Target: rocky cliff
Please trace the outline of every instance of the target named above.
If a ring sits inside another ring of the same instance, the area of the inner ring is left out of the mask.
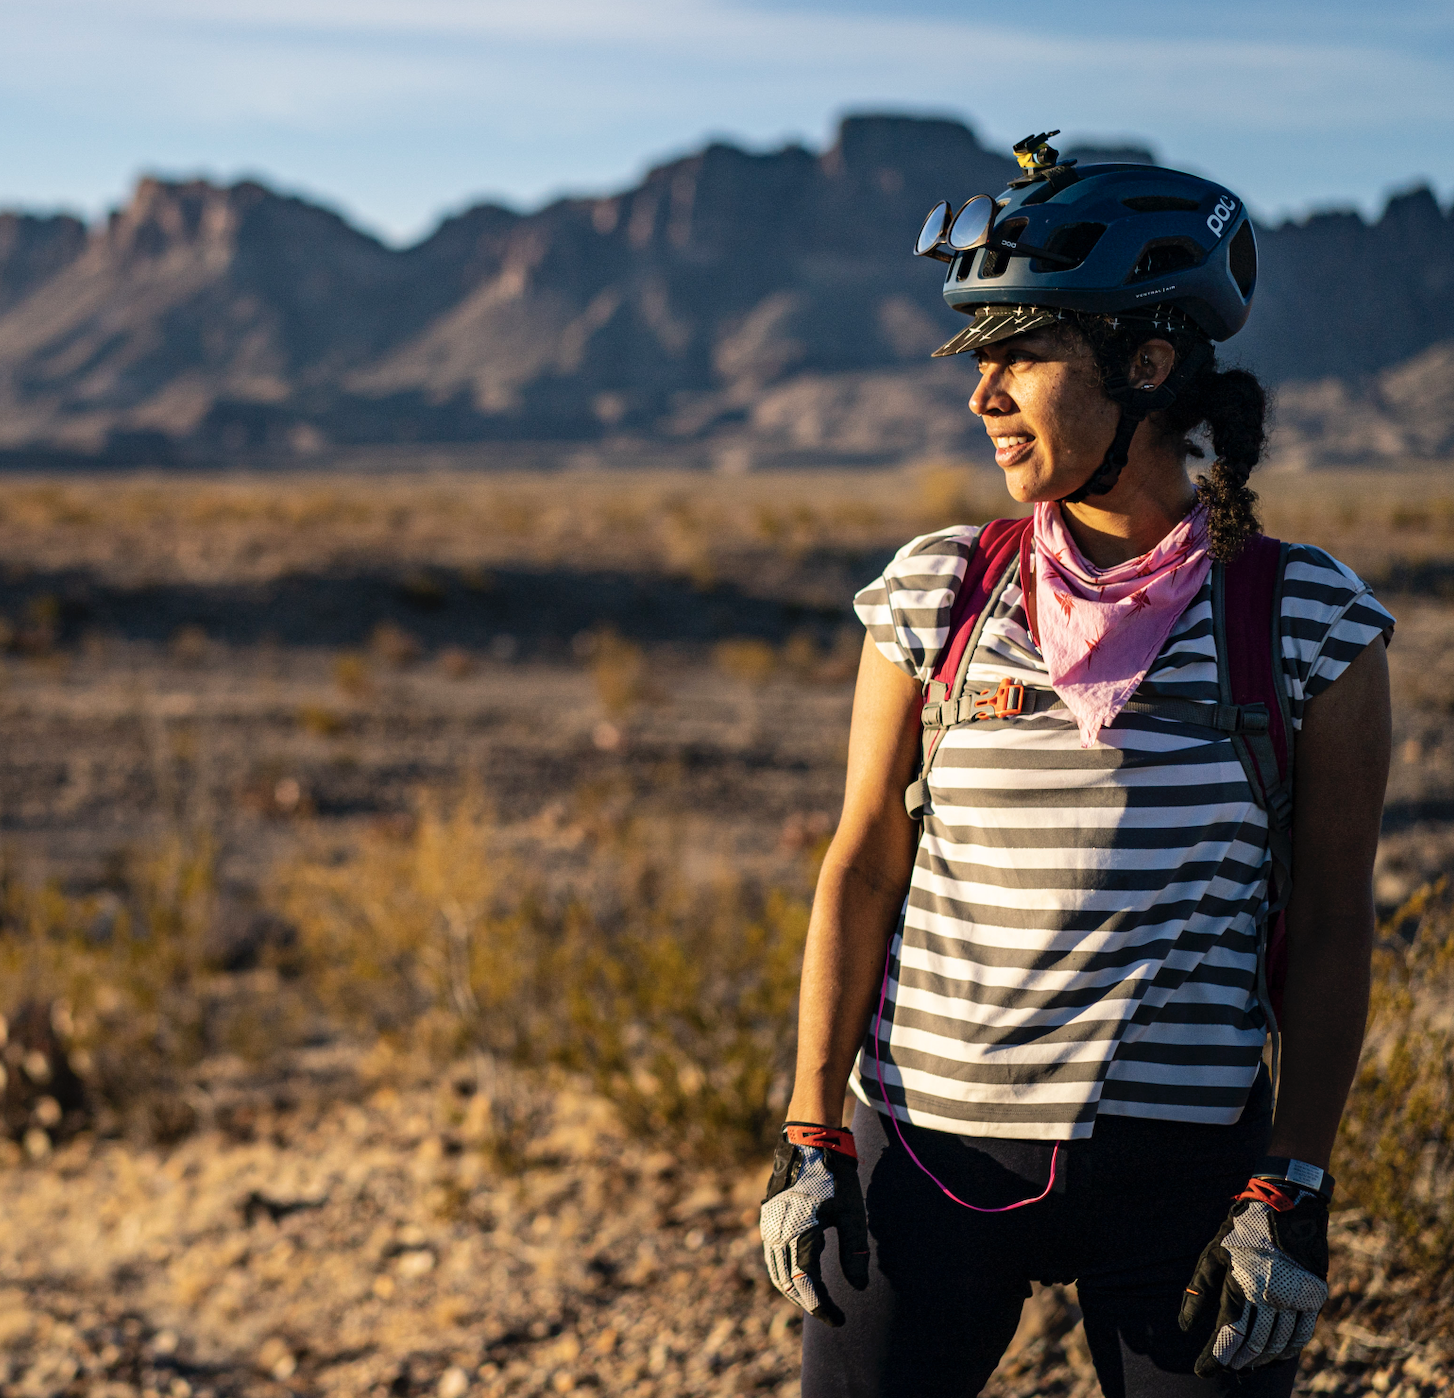
[[[836,453],[965,449],[981,439],[963,414],[964,368],[925,361],[955,322],[940,300],[937,276],[906,253],[918,218],[935,198],[1001,187],[1014,166],[955,121],[870,116],[845,119],[831,148],[819,154],[796,146],[756,155],[720,143],[651,171],[638,186],[607,198],[561,200],[528,215],[486,204],[449,219],[417,246],[391,250],[327,210],[248,182],[229,187],[143,179],[129,204],[89,232],[74,219],[0,215],[0,445],[12,460],[48,451],[135,461],[305,458],[325,449],[381,443],[603,439],[745,442]],[[1252,324],[1237,351],[1271,377],[1363,380],[1454,335],[1454,224],[1425,189],[1394,200],[1371,227],[1355,214],[1329,214],[1262,232],[1263,282]]]

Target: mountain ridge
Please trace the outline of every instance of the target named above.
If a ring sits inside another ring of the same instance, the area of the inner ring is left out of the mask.
[[[939,297],[939,279],[906,252],[919,216],[937,198],[1002,187],[1015,163],[981,145],[970,127],[950,120],[868,115],[845,118],[832,145],[818,154],[796,144],[756,154],[719,141],[650,169],[638,184],[610,195],[565,197],[528,213],[485,202],[449,217],[413,246],[392,249],[330,210],[248,180],[230,186],[144,177],[128,203],[89,230],[71,217],[0,214],[0,451],[126,461],[307,460],[324,450],[385,444],[556,441],[746,442],[820,451],[974,450],[983,440],[964,410],[961,366],[925,362],[956,322]],[[1227,351],[1277,383],[1293,379],[1363,382],[1454,335],[1454,222],[1426,188],[1392,198],[1378,221],[1335,212],[1259,231],[1263,272],[1252,323]]]

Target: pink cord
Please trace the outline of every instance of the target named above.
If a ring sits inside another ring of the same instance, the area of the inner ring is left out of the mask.
[[[1055,1184],[1059,1142],[1055,1142],[1051,1159],[1049,1180],[1042,1194],[1000,1207],[990,1208],[974,1205],[960,1199],[921,1162],[903,1135],[897,1116],[888,1098],[883,1078],[879,1045],[891,958],[891,947],[886,959],[873,1037],[877,1077],[883,1104],[887,1110],[899,1140],[917,1167],[934,1182],[947,1197],[957,1204],[976,1212],[987,1213],[1007,1212],[1040,1202],[1048,1196]]]

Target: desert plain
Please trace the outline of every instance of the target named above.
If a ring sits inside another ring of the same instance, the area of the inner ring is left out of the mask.
[[[928,461],[902,469],[730,473],[651,470],[108,474],[0,477],[0,823],[4,902],[5,1125],[0,1240],[0,1395],[149,1395],[795,1394],[799,1315],[768,1286],[755,1235],[770,1120],[786,1098],[792,968],[817,857],[838,816],[853,677],[862,637],[850,599],[912,534],[1006,511],[993,470]],[[1257,477],[1267,533],[1321,544],[1364,576],[1396,615],[1394,760],[1375,884],[1390,956],[1400,957],[1448,913],[1440,880],[1454,857],[1454,480],[1445,466],[1415,463],[1368,470],[1271,470]],[[1372,1208],[1336,1215],[1333,1301],[1305,1361],[1304,1392],[1447,1393],[1454,1322],[1436,1203],[1398,1235]],[[1038,1293],[990,1391],[1016,1395],[1097,1393],[1068,1290]],[[1435,958],[1429,984],[1391,970],[1390,1012],[1447,1033],[1446,965]],[[1450,1156],[1447,1123],[1414,1151],[1436,1195]]]

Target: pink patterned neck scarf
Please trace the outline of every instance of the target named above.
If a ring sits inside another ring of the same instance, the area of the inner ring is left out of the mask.
[[[1053,686],[1079,723],[1082,747],[1092,746],[1102,726],[1111,723],[1137,688],[1181,615],[1195,598],[1211,566],[1205,508],[1199,505],[1148,553],[1101,571],[1084,558],[1066,527],[1058,503],[1042,503],[1035,506],[1033,529],[1036,605],[1040,647]]]

